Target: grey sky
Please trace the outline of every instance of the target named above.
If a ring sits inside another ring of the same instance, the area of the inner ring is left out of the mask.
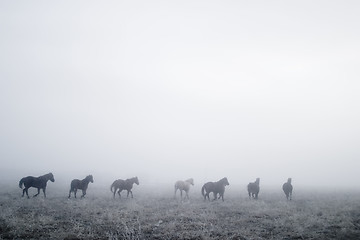
[[[293,183],[308,185],[317,181],[319,185],[340,186],[359,183],[360,101],[359,61],[360,49],[360,2],[354,1],[94,1],[0,1],[0,147],[1,175],[14,172],[18,175],[38,175],[51,171],[57,176],[83,176],[92,172],[95,179],[113,179],[137,176],[141,179],[156,181],[163,178],[169,181],[193,177],[196,183],[228,177],[230,182],[246,183],[260,176],[263,184],[278,184],[293,176]]]

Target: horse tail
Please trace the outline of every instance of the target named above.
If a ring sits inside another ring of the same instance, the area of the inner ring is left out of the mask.
[[[22,188],[23,183],[24,179],[23,177],[19,182],[19,188]]]
[[[112,190],[114,186],[114,183],[113,183],[110,188],[111,192],[113,192],[113,190]]]
[[[202,196],[205,196],[205,185],[204,185],[201,190]]]

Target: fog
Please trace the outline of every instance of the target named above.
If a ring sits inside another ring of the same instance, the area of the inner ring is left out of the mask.
[[[359,188],[360,150],[360,80],[359,58],[360,54],[360,3],[356,1],[103,1],[0,1],[0,8],[0,180],[16,185],[21,177],[30,175],[37,176],[53,171],[57,183],[69,184],[71,179],[93,174],[95,183],[110,185],[114,179],[138,176],[141,184],[163,184],[172,186],[175,181],[192,177],[197,185],[227,177],[231,184],[246,184],[259,176],[263,185],[280,186],[289,177],[293,177],[293,186],[341,188]]]

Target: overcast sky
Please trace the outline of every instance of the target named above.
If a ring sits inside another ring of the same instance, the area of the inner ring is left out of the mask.
[[[259,176],[264,184],[281,184],[292,176],[294,185],[359,186],[360,178],[360,60],[360,1],[207,1],[0,1],[0,144],[1,178],[8,178],[10,173],[15,179],[29,175],[37,176],[52,171],[56,178],[69,182],[73,178],[82,178],[91,173],[96,181],[107,181],[138,176],[140,181],[164,181],[172,185],[175,180],[193,177],[198,185],[206,181],[215,181],[227,175],[230,183],[245,184]]]

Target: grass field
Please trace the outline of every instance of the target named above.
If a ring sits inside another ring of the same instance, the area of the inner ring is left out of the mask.
[[[303,191],[296,194],[293,201],[287,201],[282,194],[260,193],[259,200],[249,200],[245,194],[239,196],[234,193],[225,194],[225,201],[204,202],[198,190],[192,189],[190,193],[190,200],[181,202],[179,198],[174,199],[173,192],[166,191],[148,194],[141,189],[134,189],[134,199],[113,199],[109,190],[101,190],[89,187],[88,194],[85,199],[67,199],[67,192],[58,193],[48,186],[48,198],[44,198],[42,194],[36,198],[21,198],[21,190],[16,188],[6,189],[2,188],[0,192],[0,239],[360,239],[360,193],[342,194],[335,192],[323,192],[317,195],[312,192]],[[36,190],[32,189],[29,193],[34,194]]]

